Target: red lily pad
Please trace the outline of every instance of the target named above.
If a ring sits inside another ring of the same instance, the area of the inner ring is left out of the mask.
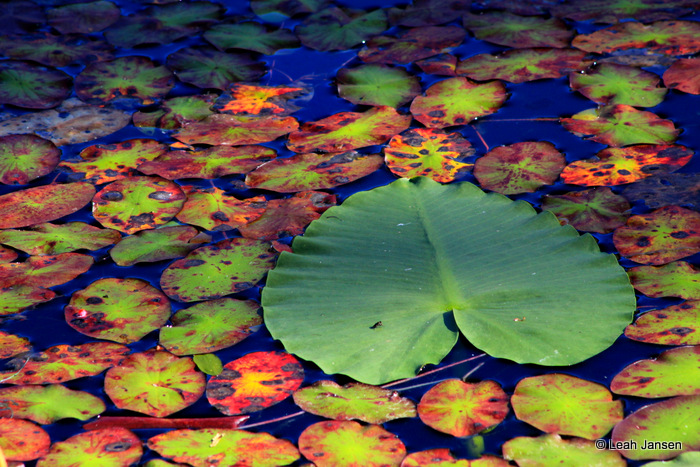
[[[87,288],[74,292],[69,303],[64,310],[66,322],[75,330],[87,336],[127,344],[138,341],[148,333],[165,325],[170,316],[170,304],[166,296],[143,280],[130,278],[125,279],[111,278],[104,278],[91,283]]]
[[[498,424],[505,418],[508,412],[508,397],[499,384],[492,381],[484,381],[477,383],[468,383],[455,379],[451,379],[439,383],[426,392],[419,403],[417,409],[422,422],[434,429],[458,437],[471,436]]]
[[[7,60],[0,63],[0,104],[8,104],[31,109],[49,109],[58,105],[69,96],[72,90],[73,79],[62,71],[27,62]]]
[[[52,142],[35,135],[25,134],[0,137],[0,183],[7,184],[26,184],[30,181],[50,173],[59,164],[61,152]]]
[[[154,262],[186,256],[191,251],[210,241],[212,237],[200,233],[195,227],[178,225],[170,226],[166,225],[157,229],[141,231],[126,237],[109,252],[114,262],[120,266],[131,266],[140,262]]]
[[[63,253],[55,256],[30,256],[26,261],[19,263],[6,263],[0,264],[0,287],[6,288],[21,285],[39,286],[48,288],[68,282],[88,270],[92,265],[94,261],[92,256],[75,253]]]
[[[242,146],[216,146],[196,151],[173,151],[166,153],[151,161],[144,162],[138,166],[138,170],[148,175],[157,175],[170,180],[185,178],[196,178],[213,179],[233,174],[242,174],[247,173],[264,163],[275,158],[277,154],[275,150],[263,146],[249,145]]]
[[[62,419],[71,418],[82,420],[87,420],[105,411],[105,405],[101,399],[84,391],[71,390],[61,385],[49,385],[45,386],[33,385],[9,387],[0,389],[0,399],[5,405],[5,409],[0,409],[0,413],[8,410],[10,417],[28,419],[40,424],[50,424]]]
[[[574,161],[563,169],[561,176],[566,183],[586,186],[617,185],[629,183],[649,177],[655,174],[671,172],[676,170],[688,163],[694,154],[692,150],[684,146],[676,145],[635,145],[622,148],[608,148],[600,151],[594,159]]]
[[[359,154],[355,150],[343,153],[335,154],[320,154],[314,153],[296,154],[291,157],[276,159],[261,165],[253,171],[247,174],[245,182],[248,187],[268,190],[284,193],[292,193],[307,190],[328,189],[342,184],[349,183],[376,171],[383,165],[383,158],[377,154],[365,155]]]
[[[587,34],[582,34],[575,37],[572,42],[572,46],[587,52],[608,53],[616,51],[632,49],[644,49],[646,53],[653,52],[669,55],[690,55],[700,51],[700,24],[694,21],[659,21],[644,25],[640,22],[624,22]]]
[[[660,310],[650,311],[641,315],[630,325],[625,330],[625,336],[633,340],[648,343],[666,345],[700,345],[700,334],[699,330],[700,316],[700,301],[692,300]]]
[[[441,76],[456,76],[457,58],[453,55],[445,53],[417,61],[416,63],[424,73]]]
[[[649,177],[641,181],[626,186],[622,193],[629,201],[642,201],[648,207],[652,209],[670,205],[680,205],[692,208],[700,208],[700,174],[696,173],[673,173]]]
[[[554,183],[563,169],[566,163],[564,156],[551,142],[522,142],[495,148],[480,158],[476,160],[473,173],[479,182],[482,188],[505,194],[530,193],[545,185],[550,185]]]
[[[608,187],[603,187],[575,192],[571,192],[560,195],[545,195],[542,200],[542,209],[553,212],[562,224],[569,224],[581,231],[603,233],[608,233],[625,224],[631,208],[630,204],[624,197],[617,195]]]
[[[71,183],[59,185],[55,184],[35,187],[13,192],[0,196],[0,229],[23,227],[55,220],[77,211],[86,205],[94,195],[95,190],[93,186],[87,183]]]
[[[186,199],[185,195],[178,185],[173,182],[156,177],[128,177],[108,184],[93,197],[93,214],[96,220],[106,227],[115,229],[130,234],[142,230],[150,229],[168,222],[180,211]]]
[[[31,346],[27,338],[17,336],[0,330],[0,359],[12,358],[17,355],[31,350]]]
[[[682,452],[700,450],[700,396],[681,396],[645,406],[628,416],[613,429],[611,444],[621,447],[617,450],[627,458],[632,460],[647,459],[658,459],[663,460],[675,457]]]
[[[382,65],[370,64],[352,68],[344,68],[338,71],[336,78],[339,96],[355,104],[364,105],[397,107],[410,101],[415,97],[420,94],[421,90],[419,79],[400,68],[394,68]]]
[[[398,392],[383,388],[360,383],[350,383],[342,386],[332,381],[318,381],[311,385],[296,391],[293,396],[295,403],[305,411],[314,414],[335,420],[349,420],[356,419],[372,424],[380,424],[400,418],[411,418],[417,415],[415,404],[410,400],[400,396]]]
[[[191,358],[181,358],[164,351],[150,350],[129,355],[120,365],[109,369],[105,376],[104,390],[118,408],[135,411],[156,417],[164,417],[194,404],[204,392],[205,382],[205,375],[197,370]]]
[[[75,162],[62,161],[58,166],[65,167],[76,173],[83,173],[88,182],[95,184],[102,184],[137,175],[136,167],[140,164],[154,159],[166,153],[168,146],[151,139],[132,139],[113,144],[88,146],[80,152],[81,161]]]
[[[214,231],[235,229],[259,218],[265,210],[266,198],[259,196],[240,200],[220,189],[215,187],[207,188],[183,187],[187,194],[187,200],[181,210],[177,215],[177,221],[198,226],[208,230]]]
[[[184,82],[202,88],[210,88],[226,90],[230,83],[240,81],[254,81],[266,73],[266,64],[256,60],[251,54],[242,52],[234,53],[221,52],[213,48],[204,46],[184,48],[168,56],[167,63],[168,67],[173,70],[179,79]]]
[[[692,0],[665,0],[661,3],[654,1],[629,2],[625,0],[571,0],[565,3],[557,3],[551,6],[550,11],[553,16],[564,17],[578,21],[593,20],[597,23],[616,23],[624,19],[634,19],[640,22],[646,23],[659,20],[674,19],[692,12],[694,4]]]
[[[0,460],[17,461],[28,461],[36,459],[46,454],[49,450],[51,443],[49,435],[46,431],[32,422],[26,420],[11,418],[0,418],[0,454],[3,454]]]
[[[73,345],[59,345],[51,347],[40,353],[33,355],[27,361],[23,358],[17,358],[11,362],[16,366],[16,370],[0,373],[0,379],[4,379],[3,383],[19,385],[26,384],[51,384],[60,383],[83,377],[96,375],[113,366],[121,364],[124,356],[130,352],[129,348],[121,344],[102,342]]]
[[[211,467],[213,463],[223,466],[239,466],[274,467],[291,464],[299,458],[299,453],[292,443],[283,439],[278,439],[267,433],[253,433],[242,430],[230,429],[210,429],[188,430],[176,430],[157,435],[148,440],[147,446],[161,455],[177,462],[182,462],[195,467]]]
[[[0,242],[32,255],[53,255],[70,252],[81,249],[96,250],[116,243],[122,239],[121,234],[114,230],[102,229],[80,222],[72,222],[58,225],[47,223],[39,224],[32,226],[27,230],[19,230],[9,229],[0,231]]]
[[[264,277],[268,270],[274,266],[277,255],[271,251],[268,244],[249,239],[235,238],[196,249],[183,258],[170,264],[161,275],[160,284],[164,293],[174,300],[185,302],[214,299],[251,288]]]
[[[453,26],[430,26],[426,27],[417,27],[401,33],[398,37],[376,36],[367,41],[364,48],[358,52],[358,56],[364,63],[397,64],[403,64],[408,63],[442,53],[445,49],[459,45],[463,40],[466,34],[463,28]]]
[[[507,12],[499,11],[497,12],[483,12],[479,14],[465,13],[462,17],[464,26],[478,39],[505,46],[518,48],[537,47],[548,47],[563,48],[567,47],[575,32],[568,28],[565,22],[557,18],[550,18],[546,19],[535,16],[520,16]]]
[[[478,117],[494,113],[503,105],[507,98],[507,94],[504,85],[497,81],[486,83],[476,83],[462,77],[455,77],[438,82],[427,89],[425,95],[416,97],[411,104],[410,110],[416,120],[431,128],[443,128],[456,125],[464,125]]]
[[[243,49],[263,54],[270,55],[281,49],[296,48],[300,46],[300,42],[296,35],[286,28],[275,28],[252,21],[225,23],[216,24],[204,31],[203,38],[220,50],[225,51],[229,49]]]
[[[655,359],[640,360],[626,367],[614,377],[610,384],[611,390],[617,394],[648,398],[677,396],[700,395],[700,346],[684,346],[665,351]]]
[[[564,374],[548,374],[523,379],[519,381],[511,398],[511,403],[517,418],[545,432],[581,437],[592,440],[602,437],[610,431],[615,424],[623,419],[623,407],[621,401],[613,401],[611,393],[604,386]]]
[[[330,207],[336,204],[336,196],[321,192],[305,191],[296,194],[290,198],[268,201],[266,210],[260,218],[248,224],[239,227],[239,231],[244,237],[262,240],[273,240],[284,237],[300,235],[311,221],[319,218],[322,213]]]
[[[667,92],[665,88],[659,87],[660,79],[658,75],[635,67],[613,63],[600,63],[584,71],[569,74],[570,88],[601,105],[624,104],[637,107],[653,107],[662,102]]]
[[[14,59],[31,61],[52,67],[63,67],[73,64],[83,64],[101,60],[110,60],[114,58],[114,48],[105,41],[77,34],[57,35],[38,32],[31,34],[25,34],[17,36],[5,36],[0,47],[0,53]]]
[[[1,246],[0,247],[0,263],[8,263],[13,261],[18,258],[18,253],[12,249]]]
[[[292,355],[284,352],[272,351],[270,352],[253,352],[224,365],[224,371],[217,376],[211,378],[207,384],[206,396],[210,404],[225,415],[232,415],[248,413],[259,411],[276,404],[290,396],[300,387],[304,378],[304,371],[300,362]]]
[[[640,266],[629,269],[628,274],[634,288],[649,297],[655,298],[662,297],[678,297],[688,300],[700,300],[700,271],[696,270],[694,266],[684,261],[675,261],[662,266]]]
[[[479,81],[498,79],[514,83],[519,83],[548,78],[558,78],[572,71],[585,69],[589,63],[585,58],[585,52],[566,48],[527,48],[508,50],[497,55],[485,54],[479,54],[460,61],[457,65],[457,75],[465,75],[472,79]]]
[[[300,452],[317,467],[328,467],[341,465],[370,467],[393,466],[398,466],[406,454],[406,448],[398,437],[377,425],[369,425],[365,426],[353,421],[326,421],[316,423],[306,428],[299,437],[298,443]]]
[[[292,103],[296,99],[309,99],[313,94],[313,89],[302,86],[261,86],[236,83],[229,86],[228,90],[217,99],[214,108],[218,112],[243,116],[287,116],[300,108]]]
[[[78,97],[85,102],[98,105],[107,103],[120,97],[136,98],[144,105],[151,104],[164,97],[173,87],[175,83],[172,72],[163,66],[157,66],[149,58],[141,56],[123,56],[110,61],[99,62],[88,65],[75,79],[75,90]]]
[[[456,460],[447,448],[437,448],[408,454],[401,463],[401,467],[507,467],[512,465],[503,459],[494,456],[486,455],[474,460],[466,460],[468,459]]]
[[[513,460],[519,465],[525,466],[550,465],[584,465],[604,467],[626,467],[626,463],[617,451],[610,449],[601,449],[592,441],[579,438],[563,439],[557,434],[546,434],[536,438],[530,437],[516,437],[504,443],[502,447],[504,459]]]
[[[54,443],[49,453],[43,456],[37,463],[37,467],[48,467],[62,465],[86,465],[90,463],[113,467],[127,467],[138,462],[143,453],[142,443],[136,435],[124,428],[106,428],[77,434],[63,441]]]
[[[469,0],[415,0],[409,5],[402,7],[393,7],[388,9],[389,18],[392,25],[398,25],[410,27],[420,26],[437,25],[449,22],[459,18],[463,13],[469,9]]]
[[[564,128],[578,136],[610,146],[617,147],[635,144],[669,144],[675,141],[680,132],[670,120],[663,119],[651,112],[638,110],[628,105],[617,104],[582,111],[569,118],[561,118],[560,121]]]
[[[447,133],[439,129],[423,128],[409,130],[399,135],[394,136],[384,150],[387,167],[397,176],[405,178],[411,178],[417,176],[427,176],[439,182],[445,183],[453,181],[456,177],[472,168],[473,164],[461,162],[460,160],[473,154],[474,150],[470,142],[462,137],[460,133]]]
[[[186,144],[231,145],[235,146],[256,144],[272,141],[297,129],[299,124],[296,119],[290,116],[284,117],[271,116],[265,117],[250,117],[222,114],[215,114],[200,121],[189,124],[171,136]]]
[[[163,327],[160,331],[160,344],[167,350],[176,355],[204,354],[214,352],[234,345],[246,338],[253,332],[251,328],[262,324],[262,318],[259,311],[260,305],[250,300],[245,301],[228,298],[223,298],[199,303],[186,309],[180,310],[171,317],[172,326]]]
[[[319,152],[329,152],[336,153],[383,143],[392,136],[408,128],[411,120],[411,116],[398,114],[392,107],[382,106],[373,108],[364,112],[341,112],[317,121],[304,123],[300,130],[290,134],[286,146],[291,150],[298,153]]]
[[[104,0],[99,0],[86,3],[59,6],[52,8],[47,11],[48,24],[62,34],[77,33],[83,33],[87,34],[100,31],[109,26],[119,19],[120,15],[120,9],[114,3]]]
[[[207,117],[215,113],[211,108],[217,96],[214,94],[203,94],[201,95],[181,96],[168,99],[162,101],[158,109],[150,111],[146,110],[137,112],[133,114],[133,122],[136,127],[155,127],[169,130],[182,128],[188,124],[205,119]]]
[[[43,287],[37,287],[29,285],[12,285],[0,288],[0,316],[3,316],[18,313],[34,305],[52,300],[56,296],[55,292]]]
[[[648,214],[632,216],[628,220],[626,225],[615,230],[613,237],[613,242],[621,255],[637,263],[659,265],[667,263],[700,252],[700,213],[676,206],[666,206]]]
[[[664,72],[663,77],[664,85],[668,88],[677,90],[683,92],[696,95],[700,94],[700,59],[696,58],[691,58],[687,59],[678,59]]]
[[[312,49],[322,51],[347,50],[364,42],[371,37],[384,32],[387,28],[386,14],[383,9],[378,9],[368,12],[361,10],[332,6],[309,15],[301,24],[294,29],[302,44]]]

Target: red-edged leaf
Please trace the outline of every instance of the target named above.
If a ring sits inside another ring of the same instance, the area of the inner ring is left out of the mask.
[[[0,104],[8,104],[31,109],[48,109],[57,106],[70,95],[73,81],[71,77],[62,71],[29,62],[15,61],[0,61]]]
[[[575,37],[572,42],[572,46],[588,52],[607,53],[621,50],[634,49],[643,49],[647,52],[655,52],[670,55],[680,55],[693,54],[700,51],[700,23],[693,21],[679,21],[660,21],[649,24],[643,24],[639,22],[625,22],[588,34],[582,34]]]
[[[604,187],[575,192],[571,192],[561,195],[546,195],[542,200],[542,209],[553,212],[562,224],[569,224],[581,231],[603,233],[608,233],[625,224],[629,216],[628,212],[631,208],[630,204],[624,197],[614,194],[610,188]]]
[[[364,63],[402,64],[408,63],[441,53],[444,49],[459,45],[467,34],[462,28],[454,26],[430,26],[410,29],[396,37],[376,36],[367,41],[364,48],[358,52],[358,56]]]
[[[44,455],[48,452],[51,441],[48,433],[36,424],[27,420],[11,418],[0,418],[0,463],[6,459],[9,461],[28,461],[36,459]]]
[[[13,192],[0,196],[0,229],[23,227],[46,222],[57,219],[77,211],[86,205],[95,193],[94,187],[88,183],[70,183],[59,185],[45,185]]]
[[[700,300],[700,271],[696,270],[694,266],[684,261],[677,261],[661,266],[640,266],[629,269],[628,274],[634,288],[649,297],[655,298],[662,297],[679,297],[688,300]]]
[[[48,288],[68,282],[89,269],[94,261],[92,256],[76,253],[63,253],[55,256],[32,256],[22,263],[8,263],[0,264],[0,287],[4,288],[25,285],[44,287]]]
[[[664,72],[663,77],[664,85],[669,88],[695,95],[700,94],[700,59],[696,58],[690,58],[688,59],[680,59],[676,61]]]
[[[138,462],[143,452],[142,443],[136,435],[124,428],[106,428],[103,429],[80,433],[60,442],[54,443],[49,453],[38,461],[37,467],[49,467],[63,465],[100,465],[114,467],[127,467]]]
[[[7,229],[0,232],[0,243],[6,244],[32,255],[53,255],[70,252],[81,249],[96,250],[116,243],[122,239],[121,234],[114,230],[102,229],[80,222],[71,222],[63,224],[57,224],[45,223],[32,226],[26,230]]]
[[[10,358],[27,351],[31,350],[31,346],[29,342],[29,339],[11,334],[4,331],[0,331],[0,358],[3,359]]]
[[[645,71],[639,68],[613,63],[600,63],[582,72],[569,73],[570,88],[579,92],[600,105],[623,104],[639,107],[653,107],[662,102],[668,90],[658,86],[660,82],[659,76],[653,73]]]
[[[693,300],[659,310],[655,310],[647,312],[638,317],[635,322],[625,328],[625,336],[636,341],[665,345],[700,345],[700,301]]]
[[[298,129],[298,121],[292,117],[279,117],[275,116],[263,117],[249,117],[221,114],[215,114],[200,121],[189,124],[171,136],[186,144],[199,144],[240,146],[268,142]]]
[[[211,108],[217,96],[214,94],[202,94],[200,95],[181,96],[164,100],[157,109],[150,111],[147,110],[139,111],[133,114],[133,124],[137,127],[157,127],[163,129],[179,129],[191,123],[202,120],[207,117],[215,113]]]
[[[424,73],[442,76],[456,76],[457,59],[454,55],[448,54],[442,54],[431,57],[415,62],[421,69]]]
[[[8,315],[20,312],[27,308],[40,303],[49,301],[55,298],[56,293],[46,288],[27,285],[13,285],[0,288],[0,316]]]
[[[35,135],[13,135],[0,137],[0,183],[7,184],[25,184],[32,180],[52,172],[60,160],[61,152],[52,142]]]
[[[187,199],[181,210],[177,215],[177,221],[198,226],[208,230],[229,230],[238,228],[259,218],[265,210],[266,199],[261,196],[240,200],[220,189],[215,187],[209,188],[183,187],[187,195]]]

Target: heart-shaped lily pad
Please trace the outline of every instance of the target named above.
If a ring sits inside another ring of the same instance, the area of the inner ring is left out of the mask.
[[[68,389],[61,385],[49,385],[45,386],[33,385],[0,388],[0,399],[3,403],[5,408],[0,411],[9,411],[12,417],[28,419],[40,424],[50,424],[62,419],[71,418],[82,420],[87,420],[105,411],[105,405],[101,399],[87,392]]]
[[[464,26],[478,39],[505,46],[518,48],[535,47],[547,47],[566,48],[575,32],[568,28],[565,22],[558,18],[550,18],[546,19],[534,16],[522,16],[503,11],[496,12],[482,12],[478,14],[466,13],[462,16]]]
[[[171,136],[186,144],[232,145],[233,146],[249,145],[268,142],[298,129],[298,121],[292,117],[279,117],[275,116],[263,117],[252,117],[223,114],[215,114],[200,121],[190,124]]]
[[[608,186],[575,192],[571,192],[560,195],[546,195],[542,201],[542,209],[551,211],[564,223],[574,226],[577,230],[591,232],[608,233],[625,224],[629,216],[628,212],[631,208],[630,204],[624,197],[616,195]]]
[[[503,455],[506,460],[513,460],[519,465],[584,465],[602,467],[626,467],[626,463],[617,451],[610,449],[601,449],[592,441],[579,438],[563,439],[557,434],[547,434],[536,438],[528,437],[516,437],[503,444]]]
[[[46,222],[57,219],[77,211],[86,205],[94,195],[95,191],[94,187],[88,183],[70,183],[68,184],[56,184],[40,186],[17,191],[0,196],[0,229],[23,227]]]
[[[259,196],[240,200],[220,189],[215,187],[207,188],[183,187],[187,194],[187,199],[181,210],[177,215],[177,221],[198,226],[208,230],[229,230],[237,228],[255,220],[261,216],[265,210],[266,198]]]
[[[664,85],[668,88],[675,89],[679,91],[695,95],[700,94],[700,59],[696,58],[677,59],[663,74]]]
[[[26,261],[19,263],[6,263],[0,264],[0,287],[12,287],[22,285],[28,285],[48,288],[68,282],[89,269],[94,261],[92,256],[75,253],[64,253],[54,256],[31,256]]]
[[[42,456],[48,452],[51,441],[48,433],[43,429],[30,421],[17,418],[0,418],[0,460],[6,466],[5,459],[12,461],[28,461],[36,459]]]
[[[0,183],[7,184],[25,184],[32,180],[50,173],[56,167],[60,160],[61,151],[52,142],[35,135],[24,134],[22,135],[13,135],[0,137]]]
[[[369,12],[357,9],[343,8],[333,6],[313,13],[294,29],[296,34],[304,45],[315,50],[323,51],[346,50],[365,42],[369,38],[383,32],[387,27],[386,14],[383,9],[376,9]]]
[[[602,105],[619,104],[624,104],[637,107],[653,107],[662,102],[668,90],[658,86],[660,82],[659,75],[634,67],[612,63],[601,63],[591,69],[578,73],[570,73],[569,78],[571,88],[597,103]]]
[[[115,263],[120,266],[131,266],[139,262],[153,262],[186,256],[191,251],[210,241],[211,237],[200,232],[195,227],[177,225],[171,226],[167,225],[157,229],[141,231],[126,237],[109,252]]]
[[[658,21],[647,25],[640,22],[624,22],[587,34],[580,34],[573,39],[572,46],[587,52],[606,53],[630,49],[644,49],[646,53],[654,52],[670,55],[689,55],[700,51],[700,24],[694,21],[673,20],[675,21]]]
[[[628,274],[635,289],[652,298],[665,297],[679,297],[688,300],[700,300],[700,273],[691,264],[684,261],[676,261],[660,266],[640,266],[629,269]]]
[[[419,79],[411,75],[402,68],[393,68],[386,66],[373,64],[369,64],[355,68],[344,68],[338,71],[336,78],[339,96],[355,104],[362,105],[387,106],[395,108],[410,101],[421,92]]]
[[[72,90],[73,79],[62,71],[29,62],[15,61],[2,61],[0,65],[0,104],[8,104],[31,109],[49,109],[58,105],[69,96]]]
[[[700,302],[693,300],[659,310],[650,311],[639,316],[634,323],[626,328],[625,335],[631,339],[644,342],[666,345],[700,345]]]
[[[107,428],[77,434],[65,440],[53,444],[49,453],[42,457],[37,463],[37,467],[49,467],[61,465],[82,465],[97,464],[107,467],[127,467],[138,462],[143,453],[142,443],[135,434],[125,428]]]
[[[121,234],[115,230],[103,229],[80,222],[71,222],[63,224],[56,224],[46,223],[33,225],[27,230],[21,230],[7,229],[0,232],[0,242],[32,255],[55,255],[70,252],[81,249],[96,250],[116,243],[122,239]]]

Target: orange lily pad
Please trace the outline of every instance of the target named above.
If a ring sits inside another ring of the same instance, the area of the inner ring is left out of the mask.
[[[49,435],[44,429],[30,421],[17,418],[0,418],[0,452],[8,461],[28,461],[36,459],[46,454],[49,450],[51,443]]]
[[[664,72],[663,77],[664,84],[667,88],[674,89],[683,92],[696,95],[700,94],[700,59],[696,58],[689,58],[685,59],[678,59]]]
[[[314,92],[310,88],[298,86],[260,86],[238,83],[234,83],[229,86],[228,90],[217,99],[214,108],[217,112],[245,116],[267,116],[272,115],[287,116],[300,108],[293,104],[293,100],[303,97],[308,97]]]
[[[124,428],[106,428],[77,434],[63,441],[54,443],[49,453],[43,456],[37,463],[37,467],[49,467],[61,465],[84,465],[92,463],[107,466],[124,467],[138,463],[143,453],[142,443],[135,434]]]
[[[44,185],[13,192],[0,196],[0,229],[23,227],[55,220],[77,211],[86,205],[95,193],[94,187],[88,183],[71,183],[67,184]]]
[[[659,310],[650,311],[641,315],[630,325],[625,329],[625,336],[636,341],[664,345],[700,345],[700,301],[693,300]]]
[[[176,217],[178,221],[198,226],[210,231],[229,230],[241,227],[259,218],[265,210],[266,204],[266,198],[259,196],[240,200],[220,189],[215,187],[209,188],[183,187],[187,195],[187,199],[181,210]]]
[[[649,297],[655,298],[662,297],[679,297],[688,300],[700,300],[700,271],[696,270],[694,266],[684,261],[675,261],[662,266],[640,266],[629,269],[628,274],[634,288]]]
[[[2,359],[11,358],[20,354],[31,350],[31,346],[27,338],[17,336],[0,330],[0,358]]]

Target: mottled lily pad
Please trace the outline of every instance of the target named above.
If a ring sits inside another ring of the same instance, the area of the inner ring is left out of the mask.
[[[673,19],[690,13],[694,5],[693,0],[665,0],[661,3],[647,0],[634,2],[630,2],[626,0],[571,0],[564,3],[557,3],[551,6],[550,12],[553,16],[564,17],[578,21],[593,20],[597,23],[617,23],[621,20],[630,19],[645,23],[660,20]]]
[[[669,55],[687,55],[697,53],[700,49],[700,24],[695,21],[659,21],[648,24],[634,21],[624,22],[587,34],[582,34],[575,37],[572,42],[572,46],[587,52],[608,53],[620,50],[637,49],[643,49],[647,52],[656,52]]]
[[[698,323],[700,323],[700,302],[693,300],[659,310],[649,311],[638,317],[634,323],[625,329],[625,335],[633,340],[649,343],[665,345],[700,345],[700,332]]]
[[[5,407],[0,412],[9,411],[12,417],[28,419],[40,424],[50,424],[62,419],[71,418],[82,420],[87,420],[105,411],[105,405],[101,399],[84,391],[72,390],[60,385],[49,385],[45,386],[31,385],[21,386],[9,387],[0,389],[0,399]]]
[[[117,467],[127,467],[138,462],[143,453],[142,443],[136,435],[124,428],[106,428],[77,434],[65,440],[53,444],[49,453],[42,457],[37,463],[37,467],[49,467],[61,465],[81,465],[98,464],[102,466]]]
[[[664,72],[663,77],[664,85],[668,88],[677,90],[683,92],[696,95],[700,94],[700,59],[696,58],[689,58],[685,59],[678,59]]]
[[[271,55],[281,49],[300,47],[300,42],[296,35],[286,28],[275,28],[255,22],[249,22],[223,23],[215,24],[204,32],[203,37],[218,49],[222,51],[230,49],[241,49]]]
[[[181,49],[168,56],[167,63],[168,67],[173,70],[179,79],[184,82],[202,88],[210,88],[226,90],[230,83],[241,81],[254,81],[266,73],[266,64],[256,60],[251,54],[242,52],[234,53],[222,52],[210,47],[202,46]]]
[[[87,183],[70,183],[68,184],[57,184],[40,186],[17,191],[0,196],[0,229],[22,227],[38,224],[61,218],[78,210],[85,206],[93,196],[95,191],[94,187]]]
[[[0,231],[0,243],[8,245],[32,255],[55,255],[70,252],[81,249],[96,250],[117,243],[122,237],[120,233],[114,230],[102,229],[80,222],[72,222],[60,225],[45,223],[32,226],[27,230],[19,230],[9,229]]]
[[[69,96],[72,90],[73,80],[69,75],[62,71],[29,62],[7,60],[0,63],[0,104],[9,104],[24,108],[37,109],[49,109],[58,105]]]
[[[141,231],[126,237],[109,252],[115,263],[120,266],[129,266],[141,262],[153,262],[186,256],[190,252],[199,247],[203,243],[207,243],[212,239],[208,235],[199,233],[195,227],[178,225],[171,226],[166,225],[157,229]]]
[[[171,136],[186,144],[233,145],[233,146],[248,145],[268,142],[294,131],[299,127],[296,119],[290,116],[284,117],[271,116],[267,117],[251,117],[222,114],[215,114],[198,122],[191,123],[178,132]]]
[[[321,51],[346,50],[365,42],[369,38],[383,32],[387,27],[386,14],[383,9],[378,9],[368,12],[360,10],[333,6],[314,13],[308,17],[294,29],[302,44],[310,48]]]
[[[456,76],[457,59],[458,58],[451,54],[444,53],[418,61],[416,63],[424,73],[440,76]]]
[[[639,291],[647,296],[654,298],[663,297],[679,297],[688,300],[700,300],[700,272],[695,269],[692,265],[684,261],[675,261],[659,267],[649,266],[640,266],[629,269],[628,273],[633,286]]]
[[[0,288],[0,316],[8,315],[21,312],[25,309],[34,305],[52,300],[56,295],[54,292],[46,288],[28,285],[12,285]]]
[[[47,17],[49,25],[63,34],[76,33],[91,33],[99,31],[109,26],[119,19],[120,15],[120,10],[112,1],[100,0],[90,2],[59,6],[52,8],[47,11]]]
[[[660,79],[656,74],[634,67],[612,63],[602,63],[581,72],[569,74],[570,87],[597,103],[602,105],[619,104],[624,104],[637,107],[653,107],[662,102],[667,92],[665,88],[659,87]]]
[[[376,36],[367,41],[364,48],[358,52],[358,56],[364,63],[397,64],[403,64],[430,57],[445,51],[445,49],[459,45],[463,40],[466,34],[463,28],[452,26],[429,26],[410,29],[402,33],[398,37]]]
[[[382,65],[370,64],[353,68],[344,68],[338,71],[336,78],[339,96],[355,104],[365,105],[397,107],[410,101],[421,92],[419,79],[401,68],[394,68]]]
[[[274,86],[263,86],[235,83],[229,86],[228,90],[217,99],[213,108],[219,112],[243,116],[267,116],[271,115],[282,116],[289,115],[300,108],[293,102],[303,99],[308,100],[313,94],[313,89],[303,86],[288,85]]]
[[[557,216],[562,224],[568,224],[574,226],[577,230],[589,232],[608,233],[625,224],[631,208],[630,204],[624,197],[616,195],[608,186],[575,192],[571,192],[560,195],[546,195],[542,200],[542,209],[551,211]]]
[[[469,0],[416,0],[403,7],[393,7],[388,9],[389,18],[392,25],[398,25],[410,27],[420,26],[437,25],[449,22],[458,18],[466,11],[468,11],[470,2]]]
[[[641,200],[648,207],[653,209],[669,205],[678,205],[695,209],[700,208],[700,174],[696,173],[674,173],[653,176],[627,186],[622,193],[628,200],[633,201]]]
[[[6,263],[0,264],[0,287],[12,287],[20,285],[27,285],[43,287],[51,287],[65,283],[85,272],[91,267],[94,261],[93,256],[75,253],[64,253],[54,256],[30,256],[26,261],[17,263]]]
[[[486,455],[474,460],[470,460],[464,459],[458,460],[453,457],[449,450],[445,448],[438,448],[408,454],[401,463],[401,467],[508,467],[512,465],[503,459],[494,456]]]
[[[505,46],[518,48],[539,47],[547,47],[564,48],[568,46],[571,39],[574,35],[574,31],[568,28],[565,22],[557,18],[550,18],[546,19],[534,16],[521,16],[506,12],[501,11],[497,12],[483,12],[479,14],[465,13],[462,17],[464,26],[478,39]]]
[[[17,355],[31,350],[31,346],[28,339],[23,337],[8,333],[4,331],[0,331],[0,359],[12,358]]]
[[[164,100],[161,104],[158,109],[150,111],[145,110],[134,113],[133,118],[133,122],[135,126],[140,128],[147,127],[155,127],[168,130],[178,129],[183,127],[190,123],[202,120],[207,117],[215,113],[211,108],[216,98],[216,94],[200,94],[202,95],[180,96]]]
[[[17,252],[10,248],[7,248],[3,246],[0,246],[0,263],[8,263],[13,261],[17,259],[19,255],[18,254]]]
[[[51,440],[49,434],[43,429],[30,421],[17,418],[0,418],[0,461],[31,461],[40,457],[47,453],[51,444]],[[7,462],[1,462],[6,466]]]
[[[183,187],[187,194],[187,199],[182,209],[177,215],[177,221],[201,227],[205,229],[215,231],[236,229],[259,218],[265,210],[266,199],[260,196],[244,199],[239,199],[221,189],[214,187],[209,188]]]
[[[25,184],[37,178],[51,173],[60,161],[61,151],[52,142],[35,135],[25,134],[20,134],[0,137],[0,183],[7,184]]]
[[[29,35],[25,35],[5,37],[0,45],[0,53],[15,59],[33,61],[51,67],[63,67],[76,63],[84,64],[100,60],[110,60],[114,58],[114,47],[101,40],[77,34],[70,34],[58,36],[47,33],[34,33]]]
[[[517,437],[505,442],[503,446],[503,457],[508,460],[514,460],[519,465],[527,466],[562,465],[585,465],[601,467],[626,467],[626,463],[617,451],[609,449],[601,449],[592,441],[579,438],[563,439],[557,434],[547,434],[536,438],[528,437]]]

